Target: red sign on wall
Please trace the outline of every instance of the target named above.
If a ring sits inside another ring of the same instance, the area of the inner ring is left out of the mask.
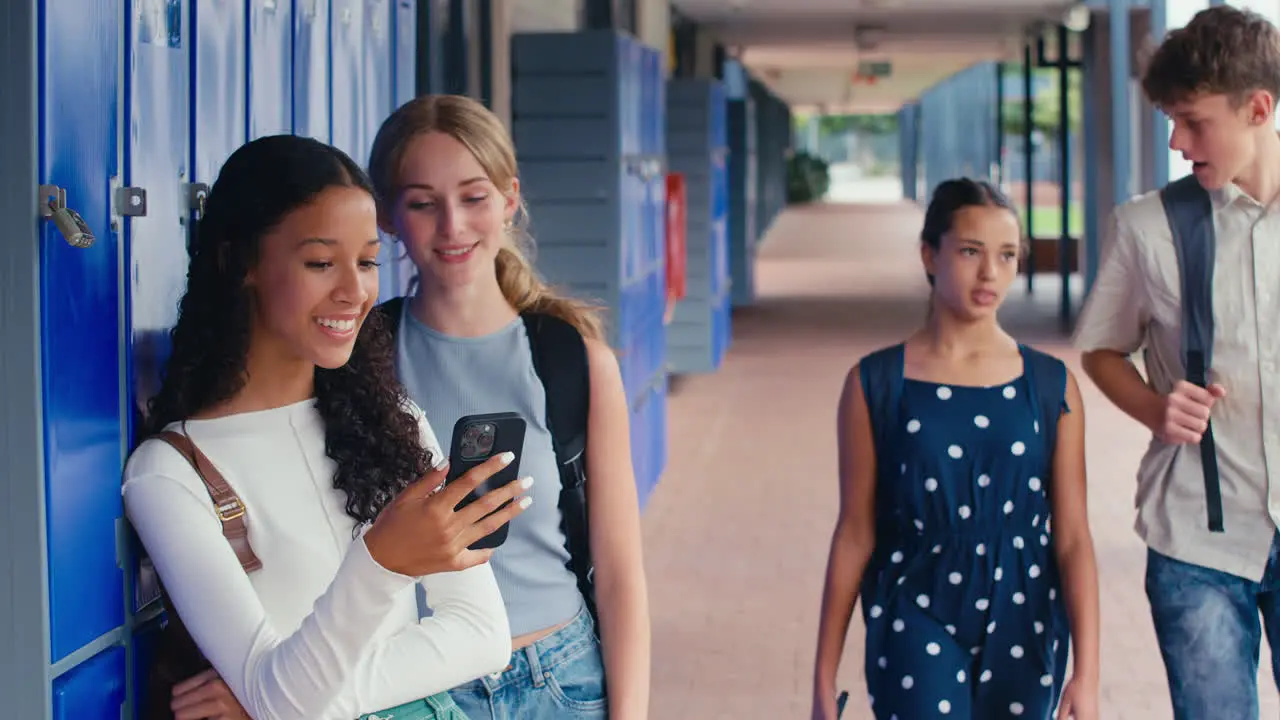
[[[686,275],[687,253],[686,247],[687,229],[687,204],[686,183],[683,175],[679,173],[668,173],[666,180],[667,195],[666,230],[666,275],[667,301],[664,322],[669,323],[672,318],[677,301],[685,297],[686,291]]]

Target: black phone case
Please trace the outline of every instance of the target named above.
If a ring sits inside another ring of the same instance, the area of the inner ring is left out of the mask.
[[[513,452],[516,458],[507,466],[483,482],[460,502],[456,509],[465,507],[487,492],[500,488],[513,481],[519,476],[519,469],[527,424],[523,417],[514,412],[504,412],[463,416],[455,423],[449,456],[450,465],[446,482],[452,482],[474,467],[503,452]],[[469,546],[472,550],[496,548],[504,543],[508,534],[508,525],[504,524],[492,533]],[[485,426],[492,428],[493,436],[491,442],[484,442],[483,435]],[[507,506],[507,502],[499,510]]]

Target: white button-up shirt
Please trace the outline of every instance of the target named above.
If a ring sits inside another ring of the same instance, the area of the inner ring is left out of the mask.
[[[1255,580],[1261,580],[1280,518],[1280,435],[1280,207],[1265,208],[1234,185],[1211,193],[1216,233],[1216,255],[1213,279],[1214,342],[1208,381],[1223,384],[1228,394],[1217,402],[1211,414],[1221,482],[1225,533],[1212,533],[1208,528],[1203,472],[1199,445],[1170,445],[1153,438],[1138,471],[1136,530],[1150,548],[1169,557]],[[1129,354],[1143,349],[1148,383],[1163,395],[1185,376],[1181,347],[1180,272],[1174,243],[1158,192],[1152,191],[1115,209],[1108,245],[1103,252],[1098,275],[1078,322],[1074,344],[1082,351],[1107,349]]]

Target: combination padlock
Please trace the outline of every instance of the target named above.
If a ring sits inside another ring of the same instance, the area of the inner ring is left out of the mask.
[[[97,238],[80,214],[66,205],[66,193],[63,188],[52,185],[43,185],[38,189],[41,199],[40,212],[41,216],[52,221],[55,227],[70,246],[82,249],[92,246]]]
[[[52,208],[51,219],[68,244],[74,247],[83,249],[92,246],[96,240],[95,236],[79,213],[69,207]]]

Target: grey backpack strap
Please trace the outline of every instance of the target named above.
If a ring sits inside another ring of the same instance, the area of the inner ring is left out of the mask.
[[[1182,317],[1182,349],[1187,381],[1200,387],[1208,385],[1208,371],[1212,364],[1214,325],[1212,302],[1216,243],[1211,197],[1192,174],[1168,184],[1161,192],[1161,198],[1172,232],[1180,270]],[[1211,421],[1204,433],[1200,444],[1205,486],[1209,529],[1213,532],[1224,532],[1219,472]]]

